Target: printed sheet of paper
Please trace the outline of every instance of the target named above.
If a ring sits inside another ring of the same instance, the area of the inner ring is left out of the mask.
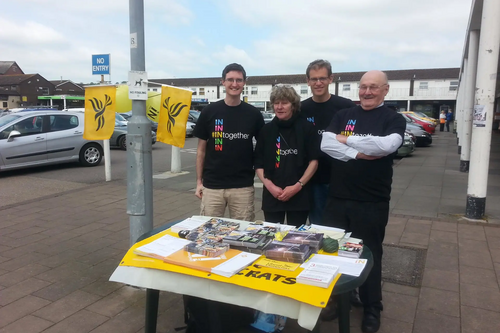
[[[300,266],[305,269],[311,263],[320,263],[334,265],[339,266],[339,273],[354,276],[359,276],[363,270],[367,263],[367,259],[354,259],[328,255],[315,254],[308,261]]]
[[[255,265],[257,265],[270,268],[279,269],[290,271],[294,271],[301,265],[297,263],[283,262],[284,261],[272,260],[264,257],[255,262]]]
[[[162,259],[184,248],[185,245],[191,242],[191,241],[175,237],[168,235],[166,235],[145,245],[141,246],[134,250],[135,254],[146,256],[153,256],[151,257]]]

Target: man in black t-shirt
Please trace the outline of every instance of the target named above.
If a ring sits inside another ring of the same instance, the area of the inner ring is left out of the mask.
[[[333,77],[331,65],[327,60],[315,60],[308,65],[306,72],[306,77],[308,84],[311,88],[313,96],[305,100],[301,104],[301,114],[305,116],[307,120],[315,126],[320,140],[323,132],[330,123],[335,113],[342,109],[355,106],[355,104],[349,99],[330,94],[329,90],[329,86],[333,81]],[[318,161],[318,168],[311,181],[312,189],[309,217],[310,223],[321,224],[322,220],[323,212],[325,208],[330,180],[330,159],[326,154],[322,153]]]
[[[201,199],[201,215],[223,217],[227,205],[231,218],[250,221],[254,221],[254,178],[255,174],[253,166],[253,138],[257,136],[264,123],[262,115],[256,108],[242,101],[240,97],[246,80],[246,72],[240,64],[230,64],[222,71],[222,84],[226,90],[225,99],[206,106],[201,113],[194,130],[193,135],[199,138],[196,158],[197,184],[195,195]]]
[[[364,307],[362,326],[362,332],[377,332],[380,326],[380,313],[382,309],[381,273],[383,248],[382,247],[389,215],[389,204],[393,171],[392,167],[394,154],[402,143],[406,124],[402,116],[384,105],[384,99],[389,90],[387,75],[380,71],[369,71],[361,78],[359,90],[360,106],[342,110],[336,113],[332,121],[323,134],[321,145],[321,150],[332,157],[332,174],[328,200],[324,215],[324,224],[344,229],[351,232],[353,237],[362,239],[365,245],[369,247],[373,255],[374,265],[366,281],[359,289],[359,294]]]

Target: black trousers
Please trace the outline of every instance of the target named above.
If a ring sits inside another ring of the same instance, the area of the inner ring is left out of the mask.
[[[286,213],[287,224],[292,225],[298,227],[306,223],[309,211],[308,210],[304,211],[282,211],[274,212],[264,211],[265,222],[284,223],[285,219],[285,215]]]
[[[452,121],[447,121],[446,124],[446,128],[449,133],[450,130],[450,122]]]
[[[440,130],[441,132],[444,131],[445,123],[440,123]]]
[[[364,244],[368,246],[372,252],[374,260],[374,265],[366,281],[359,289],[359,296],[365,307],[374,307],[382,310],[382,289],[381,285],[382,275],[382,261],[383,249],[382,245],[385,235],[385,229],[388,221],[389,213],[389,202],[365,202],[349,200],[345,200],[329,197],[324,214],[323,224],[329,226],[345,229],[348,232],[352,232],[352,237],[361,238]]]

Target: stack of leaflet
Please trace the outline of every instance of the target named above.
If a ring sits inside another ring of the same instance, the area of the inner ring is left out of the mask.
[[[190,217],[178,223],[177,223],[170,228],[171,231],[177,234],[181,231],[186,230],[190,231],[199,227],[208,221],[206,220],[208,219]]]
[[[323,237],[323,233],[313,233],[298,231],[289,231],[283,239],[283,242],[298,244],[304,244],[309,246],[312,252],[317,253],[322,246]]]
[[[254,249],[258,247],[263,243],[264,243],[267,238],[265,235],[254,233],[242,231],[235,230],[233,231],[222,239],[222,242],[231,245],[231,247],[246,247]]]
[[[261,254],[263,253],[267,245],[271,243],[274,238],[275,234],[278,230],[278,228],[273,226],[267,226],[251,224],[243,231],[234,231],[223,239],[222,242],[230,244],[231,248],[246,252]]]
[[[211,257],[213,256],[204,256],[200,254],[193,253],[182,250],[176,252],[164,258],[164,262],[180,266],[186,267],[211,273],[227,277],[231,277],[232,276],[251,264],[261,256],[258,254],[247,253],[231,249],[228,250],[228,251],[219,256]]]
[[[344,239],[342,243],[339,245],[338,256],[349,258],[355,258],[355,259],[360,257],[363,251],[363,241],[360,239],[354,238],[350,238]]]
[[[311,254],[311,250],[309,246],[305,244],[297,244],[277,241],[273,241],[265,248],[264,252],[265,256],[269,259],[288,262],[298,263],[302,263],[308,259]]]
[[[339,266],[324,263],[320,263],[312,262],[297,276],[296,281],[299,283],[306,284],[316,286],[324,288],[328,288],[334,279],[337,275],[339,271]]]
[[[233,231],[239,228],[239,223],[227,221],[220,219],[212,218],[201,226],[191,231],[185,238],[193,242],[186,245],[184,249],[189,252],[195,253],[210,257],[215,257],[221,255],[229,249],[229,245],[221,243],[222,239]]]

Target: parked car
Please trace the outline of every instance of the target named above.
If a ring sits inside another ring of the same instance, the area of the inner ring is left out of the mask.
[[[407,114],[403,114],[413,120],[414,122],[420,125],[424,128],[424,130],[430,134],[434,134],[436,125],[431,121],[430,120],[426,120],[415,115],[416,114],[409,113],[405,113]]]
[[[132,111],[128,111],[130,112],[122,113],[117,113],[117,115],[123,118],[125,119],[123,120],[129,121],[129,120],[132,116]],[[152,120],[148,118],[148,119],[151,123],[151,127],[152,131],[157,132],[158,124],[157,122],[153,121]]]
[[[263,116],[265,124],[266,124],[270,122],[271,122],[274,117],[274,114],[273,113],[265,112],[261,112],[261,113]]]
[[[417,147],[428,146],[433,143],[432,142],[432,137],[423,127],[412,120],[411,118],[404,114],[402,114],[405,119],[407,123],[406,126],[406,130],[414,135],[416,141],[415,142]]]
[[[191,137],[193,136],[193,132],[196,125],[196,124],[188,120],[186,124],[186,137]]]
[[[415,148],[415,143],[413,134],[407,131],[405,131],[404,136],[404,140],[402,146],[398,149],[397,154],[398,157],[405,157],[410,155],[414,152]]]
[[[126,136],[128,132],[128,127],[126,122],[124,122],[118,118],[116,119],[115,120],[115,126],[114,131],[109,141],[110,143],[110,147],[115,147],[119,148],[125,151],[127,147]],[[156,142],[156,134],[153,130],[151,133],[152,139],[153,146]]]
[[[188,121],[192,122],[193,123],[197,123],[199,117],[201,112],[194,110],[190,110],[189,112]]]
[[[100,164],[103,156],[103,149],[100,141],[83,140],[84,122],[84,112],[38,111],[27,111],[3,115],[0,119],[0,171],[52,164],[57,164],[71,162],[78,162],[84,166],[95,166]]]
[[[439,120],[431,117],[422,112],[414,111],[401,111],[401,113],[406,114],[413,114],[416,116],[426,120],[430,121],[436,125],[437,126],[439,122]]]

